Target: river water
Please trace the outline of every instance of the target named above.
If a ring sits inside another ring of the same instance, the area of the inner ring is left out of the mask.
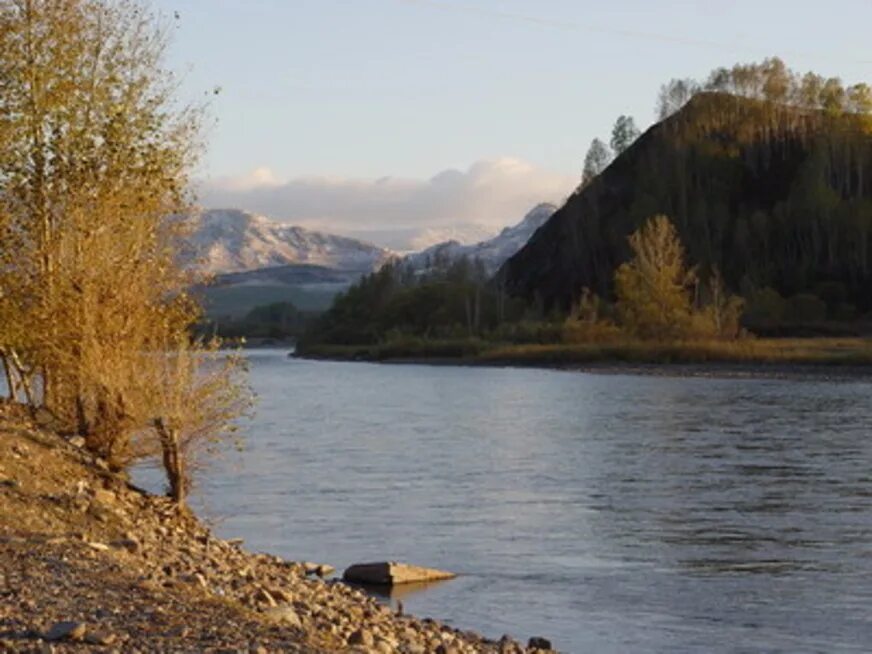
[[[394,559],[458,572],[459,579],[402,596],[406,610],[494,637],[545,635],[564,652],[860,652],[872,648],[872,383],[865,381],[726,379],[590,374],[549,370],[375,365],[293,360],[282,351],[252,351],[251,380],[260,400],[242,453],[223,456],[202,474],[194,502],[224,537],[243,537],[248,548],[344,567],[353,562]]]

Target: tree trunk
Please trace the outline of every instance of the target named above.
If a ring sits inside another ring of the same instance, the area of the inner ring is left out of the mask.
[[[160,439],[163,456],[163,462],[169,485],[169,497],[180,506],[185,506],[188,484],[184,466],[184,458],[180,450],[179,444],[178,431],[168,427],[162,418],[155,418],[154,425]]]
[[[12,365],[19,379],[19,386],[24,392],[26,404],[33,410],[36,406],[30,382],[29,377],[16,352],[12,349],[8,354],[8,360]]]
[[[0,363],[3,366],[8,390],[8,399],[13,402],[17,401],[16,385],[14,380],[10,363],[7,354],[5,350],[0,350]]]

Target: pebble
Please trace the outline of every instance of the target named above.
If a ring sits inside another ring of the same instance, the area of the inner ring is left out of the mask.
[[[300,618],[296,611],[291,606],[278,606],[265,610],[264,615],[270,619],[294,627],[302,627],[302,623]]]
[[[117,549],[124,549],[132,553],[136,553],[140,548],[140,543],[136,539],[132,538],[122,538],[124,539],[115,540],[110,543],[111,546]]]
[[[542,637],[531,637],[528,642],[528,649],[551,650],[552,646],[551,642],[547,639]]]
[[[347,641],[349,645],[361,645],[365,647],[372,647],[374,643],[374,639],[371,633],[364,629],[357,629],[348,637]]]
[[[115,504],[116,500],[116,495],[111,491],[99,488],[94,490],[93,494],[94,500],[100,503],[100,504],[111,505]]]
[[[113,633],[101,631],[90,631],[89,629],[84,638],[85,642],[89,644],[106,646],[111,645],[117,640],[117,636]]]
[[[64,640],[81,641],[86,634],[87,626],[83,623],[72,621],[62,621],[54,624],[44,635],[44,640],[52,642],[57,641]]]

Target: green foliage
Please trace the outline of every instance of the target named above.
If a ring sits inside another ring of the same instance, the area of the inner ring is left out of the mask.
[[[746,322],[753,328],[757,326],[770,326],[777,325],[783,322],[785,317],[787,304],[783,297],[775,290],[770,287],[765,287],[751,293],[748,299],[744,317]]]
[[[524,302],[508,298],[500,289],[489,283],[483,267],[478,263],[462,259],[417,275],[397,263],[387,264],[377,272],[367,276],[336,299],[333,306],[307,329],[297,348],[304,350],[318,344],[353,345],[372,345],[409,337],[420,337],[433,339],[478,337],[491,334],[503,325],[520,321],[528,310]]]
[[[820,322],[826,319],[827,313],[827,306],[825,302],[816,296],[810,293],[801,293],[790,297],[786,304],[785,311],[785,321],[793,323],[811,323]]]
[[[287,339],[294,338],[302,334],[309,320],[309,316],[300,310],[292,302],[277,302],[253,308],[243,318],[235,320],[229,319],[208,324],[203,331],[214,331],[223,338],[254,338]]]
[[[872,187],[872,92],[863,84],[850,85],[811,74],[799,75],[775,58],[756,63],[715,70],[706,81],[678,80],[665,86],[660,100],[665,120],[649,130],[600,174],[599,183],[583,186],[503,269],[502,278],[511,294],[538,301],[547,312],[556,307],[567,312],[584,286],[605,299],[616,298],[615,271],[633,255],[626,238],[654,214],[670,215],[691,260],[702,270],[719,269],[728,288],[773,289],[783,297],[813,292],[822,279],[844,285],[845,295],[839,315],[872,310]],[[828,301],[830,315],[835,317],[836,305]]]

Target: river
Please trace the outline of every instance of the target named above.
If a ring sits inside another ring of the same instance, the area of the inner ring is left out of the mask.
[[[248,548],[343,567],[353,562],[393,559],[455,571],[460,578],[402,597],[406,610],[494,637],[544,635],[564,652],[868,652],[872,636],[872,383],[857,378],[839,381],[694,378],[593,374],[552,370],[318,362],[289,359],[284,351],[250,351],[251,381],[260,399],[241,454],[226,454],[201,473],[193,503],[223,537],[243,537]]]

